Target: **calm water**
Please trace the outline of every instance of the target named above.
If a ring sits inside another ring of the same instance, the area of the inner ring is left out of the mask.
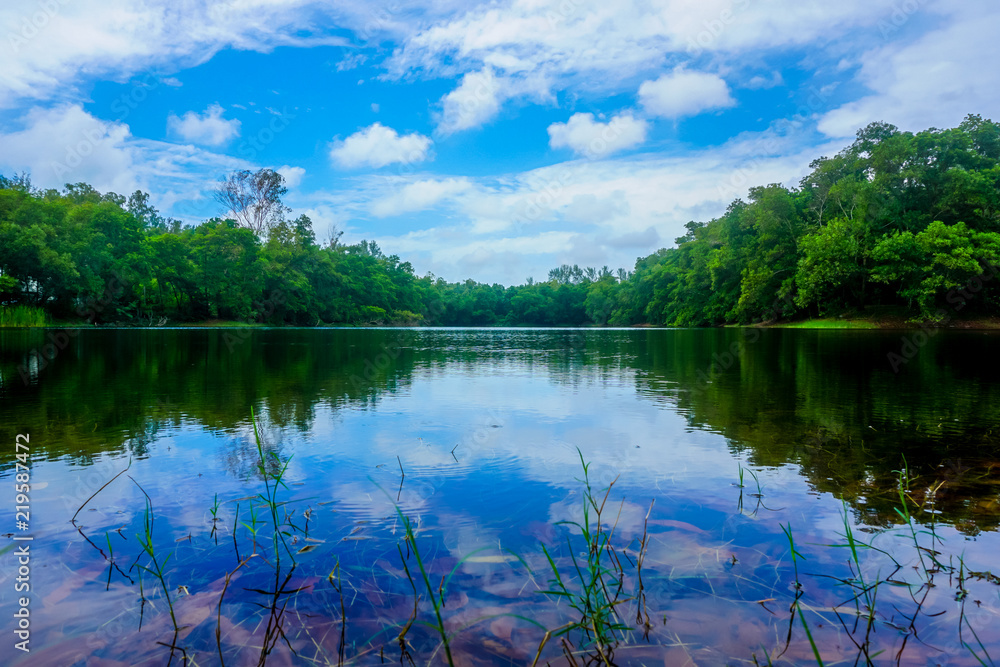
[[[14,533],[14,435],[31,435],[31,654],[21,654],[5,620],[4,662],[37,666],[167,664],[173,629],[162,589],[149,573],[139,574],[146,491],[152,501],[156,549],[182,630],[175,642],[196,665],[219,664],[219,644],[227,665],[259,664],[268,639],[267,665],[399,662],[399,632],[414,611],[414,594],[400,558],[409,554],[396,506],[410,519],[434,590],[450,572],[442,615],[457,664],[531,664],[545,631],[580,618],[566,605],[542,594],[552,576],[541,546],[572,581],[572,555],[587,560],[579,532],[559,521],[583,521],[582,452],[595,490],[615,481],[603,517],[624,565],[623,600],[638,591],[634,567],[645,528],[644,606],[631,599],[617,607],[626,625],[645,617],[651,626],[626,633],[614,656],[619,664],[698,664],[809,663],[814,654],[800,620],[789,613],[798,591],[785,526],[790,526],[799,554],[799,605],[825,662],[855,661],[866,630],[855,605],[850,549],[824,546],[844,542],[845,518],[856,536],[879,548],[860,550],[863,582],[881,581],[868,639],[877,664],[978,664],[1000,659],[1000,449],[1000,337],[982,332],[940,332],[894,373],[886,354],[900,352],[902,332],[689,330],[82,330],[44,367],[24,362],[49,341],[45,332],[0,330],[0,441],[6,443],[0,470],[0,533]],[[254,549],[253,529],[270,516],[249,498],[264,489],[250,417],[253,408],[272,469],[288,461],[281,511],[290,513],[292,550],[314,546],[276,569],[269,536],[245,565],[232,572]],[[416,664],[444,662],[428,593],[417,573],[418,614],[404,641]],[[6,618],[17,608],[15,546],[7,534],[0,544],[0,597]],[[921,552],[899,514],[899,470],[908,470],[908,510],[914,513]],[[566,664],[562,646],[552,639],[539,663]],[[91,500],[71,525],[76,509],[132,461],[130,469]],[[586,651],[586,638],[573,634],[571,650]]]

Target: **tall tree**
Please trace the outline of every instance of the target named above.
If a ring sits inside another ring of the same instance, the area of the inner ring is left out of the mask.
[[[226,213],[231,213],[239,225],[252,231],[260,237],[265,237],[275,225],[279,223],[290,209],[283,204],[282,198],[287,192],[282,175],[274,170],[263,168],[255,172],[247,170],[237,170],[227,176],[215,191],[215,199],[226,208]]]

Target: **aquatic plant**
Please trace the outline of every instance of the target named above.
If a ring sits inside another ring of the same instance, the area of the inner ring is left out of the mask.
[[[533,665],[537,663],[544,647],[552,637],[561,637],[567,640],[563,645],[564,652],[568,653],[568,636],[578,636],[577,644],[594,655],[602,664],[613,664],[615,649],[622,640],[623,633],[631,629],[618,612],[618,607],[637,597],[623,595],[625,570],[612,541],[618,518],[608,531],[603,522],[606,505],[617,476],[602,493],[594,489],[590,481],[589,470],[590,464],[585,461],[581,451],[577,450],[583,470],[583,479],[579,480],[584,486],[583,501],[583,516],[581,521],[561,521],[556,523],[575,527],[580,531],[585,547],[586,559],[578,561],[571,538],[566,539],[572,565],[568,573],[561,572],[550,552],[543,544],[542,549],[553,575],[549,582],[550,587],[542,593],[556,600],[564,600],[580,617],[558,628],[547,631],[540,644]],[[647,543],[645,529],[639,552],[640,596],[641,592],[641,565]],[[648,613],[644,622],[640,611],[637,615],[638,624],[648,624]]]
[[[152,501],[147,492],[133,478],[133,482],[142,492],[146,503],[143,518],[143,532],[136,535],[138,542],[149,559],[149,565],[140,565],[136,560],[136,566],[155,577],[160,582],[169,611],[174,630],[174,644],[180,630],[175,613],[169,590],[165,577],[165,568],[173,554],[169,554],[161,561],[157,556],[153,530],[154,515]]]
[[[4,306],[0,307],[0,327],[44,327],[47,323],[47,316],[45,312],[42,308],[22,305],[16,306]]]
[[[435,614],[436,622],[432,626],[440,635],[448,664],[453,666],[454,662],[448,636],[443,623],[441,612],[444,605],[444,580],[439,588],[435,590],[429,579],[410,519],[402,512],[398,505],[395,506],[397,516],[403,524],[406,542],[416,561]],[[416,590],[411,573],[406,563],[406,558],[400,553],[406,574],[416,595]],[[409,626],[408,624],[400,636],[401,650],[405,648],[405,642],[402,638]]]
[[[655,569],[644,577],[652,503],[642,524],[642,538],[625,543],[618,528],[624,503],[614,508],[618,477],[599,489],[580,451],[582,506],[576,518],[555,524],[567,529],[564,541],[540,546],[536,555],[511,555],[512,576],[526,578],[518,604],[528,605],[531,596],[544,595],[555,607],[480,616],[452,612],[449,585],[480,548],[445,566],[433,557],[433,541],[418,535],[417,524],[384,489],[403,534],[394,540],[403,571],[385,569],[396,577],[375,580],[376,570],[348,563],[342,569],[340,552],[298,565],[295,559],[318,546],[293,547],[308,534],[310,523],[321,521],[308,510],[296,515],[282,495],[289,463],[270,451],[254,423],[259,493],[237,500],[233,522],[222,522],[224,502],[215,493],[209,511],[213,531],[198,549],[218,550],[217,534],[232,527],[233,543],[222,541],[223,557],[235,551],[237,561],[196,576],[222,584],[211,613],[219,664],[281,660],[344,665],[384,655],[386,648],[398,644],[400,663],[439,660],[451,665],[463,662],[457,636],[479,621],[506,616],[525,622],[532,643],[522,663],[553,664],[559,650],[567,664],[613,665],[626,649],[648,650],[683,640],[669,637],[666,613],[672,601],[651,614],[658,619],[662,610],[666,635],[654,631],[646,603],[647,586],[653,605],[673,597],[668,585],[698,591],[692,580],[715,586],[705,569],[686,582]],[[767,605],[782,599],[788,611],[785,644],[763,649],[762,664],[787,664],[810,654],[817,665],[844,661],[845,655],[857,664],[907,660],[926,645],[926,628],[942,628],[941,604],[954,602],[959,610],[954,648],[979,665],[992,665],[991,639],[976,627],[980,582],[1000,585],[998,575],[971,570],[961,554],[950,560],[935,529],[932,496],[921,496],[905,460],[890,491],[898,500],[896,524],[866,537],[859,532],[844,503],[839,537],[828,544],[805,543],[789,522],[779,524],[786,543],[774,576],[757,574],[742,553],[715,570],[766,593],[758,598],[744,597],[739,602]],[[160,587],[173,625],[173,641],[157,643],[201,661],[190,646],[177,645],[186,610],[168,581],[185,581],[194,590],[193,574],[202,563],[214,562],[201,551],[185,562],[182,550],[165,555],[155,534],[152,498],[135,482],[146,498],[138,539],[139,629],[147,603],[158,600]],[[353,605],[350,591],[361,592],[350,571],[360,569],[379,595],[406,596],[392,616],[373,619]],[[106,547],[90,541],[79,525],[80,534],[110,562],[108,580],[130,542],[119,530],[105,532]],[[252,633],[224,631],[227,618],[237,627],[250,617],[257,623]],[[907,538],[887,551],[876,544],[879,535]],[[246,550],[247,534],[236,530],[241,524],[251,532],[252,554],[240,557],[240,544]],[[529,562],[546,573],[547,583],[537,582]],[[315,594],[319,588],[331,597],[295,596],[307,588]],[[840,565],[823,559],[836,552],[845,556]],[[748,472],[762,489],[757,474],[741,467],[741,486]],[[121,474],[123,470],[90,497],[76,514]],[[231,585],[238,575],[247,575],[241,587]],[[825,563],[819,571],[809,572],[809,564]],[[125,546],[109,536],[119,531]],[[411,482],[398,459],[401,476]],[[246,583],[263,576],[266,583]],[[642,649],[643,638],[652,646]]]
[[[810,575],[832,579],[848,590],[849,596],[843,603],[829,607],[803,604],[805,593],[799,571],[799,562],[803,557],[789,525],[780,525],[788,542],[795,592],[790,608],[791,617],[785,646],[774,658],[779,659],[790,646],[794,620],[797,615],[817,665],[823,665],[818,642],[803,612],[808,608],[821,617],[823,611],[833,613],[847,637],[857,650],[855,664],[871,665],[885,650],[872,650],[877,626],[887,626],[903,637],[892,657],[897,664],[901,661],[911,638],[926,645],[926,640],[920,638],[921,623],[940,623],[935,619],[946,612],[930,611],[932,603],[947,595],[935,581],[937,575],[946,575],[954,589],[953,599],[959,603],[958,643],[982,666],[996,664],[965,613],[966,583],[972,576],[1000,585],[1000,578],[989,572],[969,573],[962,556],[958,556],[957,567],[939,551],[942,541],[935,531],[934,513],[929,521],[921,524],[914,512],[921,512],[930,501],[919,503],[911,496],[910,471],[904,457],[903,466],[897,472],[896,494],[899,500],[895,510],[910,546],[910,563],[905,563],[905,553],[891,553],[857,537],[851,524],[845,502],[842,517],[844,529],[841,542],[816,545],[830,549],[845,549],[849,552],[848,567],[851,576],[841,577],[825,572]],[[912,604],[908,607],[893,599],[881,604],[878,592],[884,585],[905,589]],[[846,618],[842,607],[845,603],[854,605],[853,621]],[[929,537],[930,547],[921,543],[921,536]],[[900,528],[892,528],[880,534],[898,533]],[[866,551],[876,557],[869,560],[861,557]],[[768,664],[775,664],[766,650]],[[880,568],[883,563],[889,566],[885,571]],[[912,580],[911,570],[916,574],[916,581]],[[753,654],[754,664],[760,664]]]

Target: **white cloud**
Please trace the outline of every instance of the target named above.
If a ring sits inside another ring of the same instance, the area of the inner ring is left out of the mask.
[[[620,0],[612,4],[601,0],[512,0],[502,3],[484,3],[440,20],[413,21],[414,26],[388,63],[391,76],[403,77],[417,70],[451,76],[489,66],[500,76],[539,74],[552,79],[562,78],[589,90],[624,89],[634,78],[661,69],[672,54],[711,52],[736,53],[752,49],[819,44],[852,28],[871,26],[890,17],[899,0],[845,0],[835,3],[803,3],[799,0],[772,0],[764,4],[747,0],[668,0],[652,3],[641,0]]]
[[[692,151],[680,155],[640,154],[597,161],[580,159],[504,176],[468,178],[468,187],[435,200],[433,205],[448,204],[447,222],[433,228],[376,237],[382,247],[403,255],[422,273],[428,270],[451,281],[471,276],[487,282],[518,283],[530,275],[541,280],[554,265],[583,262],[632,269],[637,256],[647,255],[685,233],[683,225],[690,220],[707,220],[721,214],[733,199],[745,196],[750,186],[776,182],[796,184],[812,159],[833,147],[808,144],[809,128],[799,127],[796,135],[780,135],[772,131],[742,134],[721,146]],[[435,199],[433,187],[447,188],[439,181],[428,189],[428,177],[412,178],[405,187],[369,175],[351,194],[355,202],[337,201],[337,207],[359,217],[406,208],[407,198],[425,190],[428,201]]]
[[[440,245],[441,235],[453,235],[448,229],[432,228],[393,239],[392,247],[407,251],[425,250],[429,247],[437,247],[433,254],[438,260],[454,262],[467,262],[477,254],[485,253],[491,257],[498,253],[515,253],[519,255],[537,255],[554,254],[565,248],[574,236],[574,232],[560,231],[549,231],[528,235],[507,237],[485,240],[472,240],[466,243],[452,243],[445,246]]]
[[[874,121],[887,121],[905,130],[916,131],[932,127],[954,127],[970,112],[996,118],[1000,105],[1000,69],[983,64],[1000,61],[1000,6],[978,2],[955,6],[954,16],[941,27],[908,44],[894,43],[862,54],[859,80],[873,93],[824,114],[817,126],[830,137],[851,137],[860,128]]]
[[[568,222],[589,225],[598,225],[628,215],[631,210],[625,193],[621,190],[617,190],[599,198],[595,195],[590,193],[574,195],[568,204],[561,211],[563,219]]]
[[[549,146],[555,149],[568,148],[580,155],[595,158],[639,145],[645,140],[648,124],[645,120],[635,118],[628,112],[613,117],[606,123],[595,121],[592,113],[576,113],[565,123],[554,123],[547,128],[550,137]]]
[[[105,123],[86,112],[80,105],[65,105],[49,109],[33,108],[21,120],[23,129],[0,135],[0,160],[9,170],[28,171],[36,185],[46,188],[60,188],[67,183],[85,181],[102,191],[131,192],[139,185],[134,172],[135,157],[130,141],[132,137],[128,126],[122,123]]]
[[[156,205],[166,214],[193,220],[203,219],[218,212],[201,204],[222,174],[233,169],[251,166],[246,162],[191,146],[137,138],[132,135],[129,126],[120,122],[104,122],[85,111],[80,105],[61,105],[51,108],[32,108],[17,123],[21,128],[0,135],[0,172],[28,171],[35,185],[44,188],[62,188],[66,183],[87,182],[103,193],[111,191],[127,195],[139,188],[150,192]]]
[[[168,116],[167,123],[168,131],[175,134],[185,141],[212,146],[221,146],[239,135],[241,124],[238,119],[226,119],[222,117],[224,110],[218,103],[209,106],[202,115],[190,110],[180,117],[172,113]]]
[[[442,180],[424,180],[410,183],[402,187],[398,192],[382,198],[373,203],[371,209],[372,214],[379,217],[386,217],[398,215],[405,213],[421,211],[432,207],[449,198],[468,191],[472,188],[472,184],[466,178],[451,178]]]
[[[735,104],[725,81],[717,75],[703,72],[688,71],[678,67],[673,72],[663,75],[657,79],[642,83],[638,92],[640,102],[648,113],[658,116],[672,118],[695,115],[707,110],[729,107]]]
[[[344,57],[341,61],[336,63],[336,71],[341,72],[348,71],[357,68],[366,62],[368,58],[366,55],[359,53],[355,53]]]
[[[692,72],[680,78],[655,81],[669,66],[711,56],[714,68],[735,83],[736,71],[746,64],[759,67],[766,54],[809,48],[803,63],[807,68],[858,50],[881,38],[882,25],[899,20],[924,19],[946,5],[945,0],[928,0],[900,5],[899,0],[844,0],[834,3],[803,3],[799,0],[770,0],[766,3],[741,0],[663,0],[652,3],[642,0],[621,0],[612,4],[596,0],[506,0],[465,6],[453,2],[437,3],[418,19],[392,15],[400,44],[384,64],[390,79],[465,77],[455,91],[441,99],[440,134],[445,135],[485,124],[497,118],[504,106],[532,95],[551,101],[556,93],[596,100],[636,89],[645,80],[650,112],[672,118],[734,105],[728,86],[717,76]],[[770,77],[747,78],[751,89],[781,85],[780,74]],[[469,94],[477,83],[481,94]],[[743,62],[747,54],[758,62]]]
[[[345,232],[350,230],[349,217],[340,208],[326,204],[317,204],[309,206],[295,206],[295,200],[290,195],[289,202],[296,214],[305,214],[312,220],[314,232],[318,243],[325,245],[332,239],[334,232]]]
[[[432,141],[428,137],[415,133],[400,135],[393,129],[376,122],[370,126],[359,131],[342,140],[335,141],[330,151],[330,158],[342,167],[349,168],[368,166],[377,168],[394,163],[410,164],[427,160]]]
[[[606,244],[611,247],[616,248],[642,248],[644,249],[657,246],[661,243],[661,239],[655,228],[651,226],[640,232],[629,232],[617,237],[611,237],[607,239]]]
[[[471,72],[464,75],[459,86],[441,99],[442,110],[438,120],[438,131],[445,135],[480,126],[494,118],[499,111],[503,96],[499,80],[495,76],[492,68],[487,67],[477,72]]]
[[[274,170],[284,177],[285,183],[288,188],[295,188],[300,184],[306,172],[306,171],[303,167],[284,165]]]
[[[768,89],[784,85],[784,80],[780,71],[774,71],[769,78],[758,74],[745,83],[745,87],[751,89]]]
[[[312,0],[232,0],[224,2],[173,2],[162,0],[54,0],[44,3],[0,2],[0,51],[4,65],[0,70],[0,107],[9,107],[24,99],[73,99],[83,78],[99,78],[123,81],[135,74],[165,65],[176,68],[201,64],[223,49],[266,51],[284,45],[348,44],[346,39],[315,29],[319,14],[303,10],[311,6],[322,11],[322,5]]]

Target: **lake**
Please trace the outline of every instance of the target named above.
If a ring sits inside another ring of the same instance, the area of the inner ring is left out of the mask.
[[[9,629],[22,596],[30,595],[30,654],[11,648],[18,635],[4,632],[6,664],[55,665],[445,664],[486,665],[537,664],[860,664],[979,665],[1000,660],[1000,359],[997,334],[988,332],[825,331],[735,329],[176,329],[0,330],[0,433],[7,452],[0,464],[1,600]],[[15,527],[16,435],[30,438],[30,521],[24,531]],[[30,593],[16,592],[19,547],[30,543]]]

